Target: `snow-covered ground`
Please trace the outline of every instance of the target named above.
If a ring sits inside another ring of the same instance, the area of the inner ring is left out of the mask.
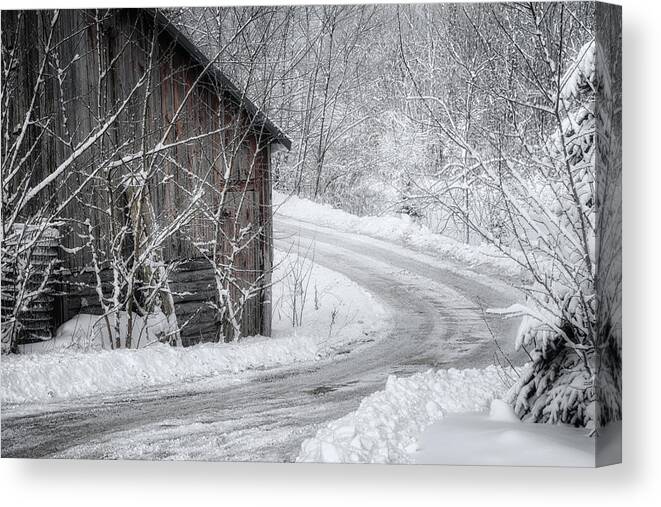
[[[485,465],[525,465],[594,466],[595,460],[594,449],[595,441],[583,430],[567,426],[532,424],[520,422],[509,406],[501,400],[506,394],[514,371],[493,366],[482,369],[448,370],[429,371],[406,378],[390,377],[384,390],[375,393],[364,399],[357,410],[320,428],[314,437],[303,441],[297,461],[306,462],[460,464]]]
[[[314,244],[308,248],[289,252],[275,251],[272,298],[273,304],[272,337],[280,339],[295,336],[310,343],[321,356],[332,355],[333,351],[365,341],[366,337],[373,339],[388,327],[389,314],[383,305],[369,292],[347,277],[314,262]],[[294,313],[296,313],[297,326],[293,328]]]
[[[357,410],[322,426],[313,438],[303,441],[297,461],[313,462],[406,463],[595,466],[595,440],[588,437],[585,430],[559,425],[539,425],[520,422],[504,400],[517,374],[510,369],[490,366],[483,369],[443,369],[416,374],[410,377],[390,377],[384,389],[365,398]],[[434,233],[403,215],[358,217],[334,208],[275,192],[274,201],[281,216],[344,232],[356,233],[372,238],[398,243],[408,249],[426,253],[442,259],[452,259],[480,271],[497,272],[502,276],[520,277],[520,269],[512,260],[502,257],[493,247],[468,245]]]
[[[349,278],[315,263],[314,242],[301,247],[301,236],[285,242],[290,251],[276,251],[273,296],[273,338],[252,337],[235,344],[203,344],[185,349],[150,343],[164,325],[159,319],[139,323],[138,329],[146,329],[144,347],[137,350],[99,350],[105,340],[92,317],[82,317],[64,327],[56,345],[69,348],[2,358],[2,403],[44,402],[136,390],[145,387],[172,386],[204,377],[221,384],[241,381],[243,371],[325,359],[381,337],[391,328],[392,317],[377,299]],[[315,435],[302,442],[297,461],[327,462],[485,464],[594,466],[594,441],[582,431],[571,427],[527,424],[518,421],[504,400],[516,374],[512,369],[490,366],[479,369],[438,369],[407,376],[390,375],[384,389],[365,397],[356,410],[328,423],[329,418],[285,428],[283,440],[314,427]],[[275,195],[281,203],[280,215],[329,227],[353,238],[354,243],[392,241],[381,248],[395,249],[406,258],[427,257],[410,249],[429,253],[513,275],[516,271],[510,262],[478,247],[464,246],[397,217],[358,217],[307,201]],[[128,442],[145,437],[141,457],[168,443],[168,456],[211,459],[223,453],[217,437],[228,430],[219,421],[217,431],[206,425],[185,424],[174,445],[158,421],[127,435],[127,446],[119,445],[115,433],[108,439],[61,456],[127,456]],[[470,302],[458,303],[456,299],[440,304],[459,318],[462,311],[475,312]],[[259,424],[247,431],[238,420],[236,431],[253,440],[256,433],[273,441],[275,434],[261,435]],[[475,324],[462,316],[462,332],[475,339]],[[308,403],[306,392],[307,382],[294,388]],[[345,262],[356,262],[356,255],[337,258]],[[328,260],[329,251],[323,242],[319,247]],[[396,277],[385,266],[379,273]],[[250,454],[237,454],[249,460]],[[447,357],[450,344],[443,349]],[[461,280],[470,285],[470,277]]]
[[[25,348],[23,354],[2,356],[2,403],[45,402],[101,394],[115,393],[215,376],[225,376],[229,382],[245,370],[273,367],[298,362],[319,360],[364,342],[377,340],[388,325],[389,315],[383,306],[369,293],[343,275],[312,263],[311,255],[277,252],[274,275],[273,300],[274,309],[273,338],[249,337],[237,343],[207,343],[184,348],[155,343],[150,338],[161,321],[149,322],[149,331],[138,350],[106,350],[101,347],[109,342],[98,317],[83,315],[61,326],[56,340]],[[302,271],[308,292],[304,299],[297,295],[298,326],[292,327],[293,271]]]
[[[274,191],[273,196],[274,209],[277,214],[297,220],[331,228],[341,231],[360,234],[378,239],[396,242],[415,250],[455,260],[471,268],[496,272],[502,276],[521,277],[521,267],[490,245],[468,245],[445,236],[431,232],[428,228],[414,222],[408,215],[398,214],[379,216],[357,216],[327,205],[316,203],[307,199]]]
[[[427,428],[419,441],[419,450],[414,456],[415,462],[421,464],[501,465],[514,466],[564,466],[591,467],[595,465],[595,439],[588,436],[585,429],[559,425],[524,423],[519,420],[508,405],[500,400],[493,400],[490,412],[457,414],[451,414]]]

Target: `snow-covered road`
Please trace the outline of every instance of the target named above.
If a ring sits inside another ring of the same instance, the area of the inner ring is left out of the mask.
[[[303,439],[312,435],[319,425],[356,409],[362,398],[383,387],[389,374],[405,375],[434,368],[485,366],[494,362],[495,347],[481,308],[509,305],[514,302],[514,292],[503,282],[464,271],[455,265],[379,240],[279,218],[276,223],[276,247],[286,250],[293,242],[315,241],[315,262],[347,276],[374,294],[393,315],[392,327],[385,338],[323,361],[247,373],[234,383],[219,382],[212,378],[174,387],[164,387],[142,392],[55,403],[39,407],[2,406],[2,457],[42,457],[290,461],[295,459]],[[494,336],[502,337],[501,346],[516,358],[512,351],[516,323],[486,316]]]

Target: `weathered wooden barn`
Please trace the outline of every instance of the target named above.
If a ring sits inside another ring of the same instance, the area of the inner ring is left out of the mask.
[[[20,211],[33,219],[45,210],[57,210],[59,245],[54,244],[51,234],[42,254],[59,258],[52,292],[29,311],[24,338],[51,333],[62,323],[78,313],[103,313],[98,291],[110,299],[118,271],[108,268],[120,256],[128,269],[143,253],[143,248],[163,231],[157,251],[172,294],[184,344],[228,338],[227,323],[218,318],[224,289],[237,301],[252,288],[253,292],[240,315],[241,335],[271,334],[270,290],[272,261],[271,150],[275,144],[290,148],[290,140],[222,71],[217,63],[201,53],[160,11],[147,9],[2,11],[3,51],[13,55],[12,79],[17,89],[2,117],[6,124],[19,125],[31,110],[25,153],[27,162],[20,167],[32,187],[46,180],[49,186]],[[51,182],[47,177],[74,156],[72,164]],[[223,287],[218,286],[221,270],[227,277]]]

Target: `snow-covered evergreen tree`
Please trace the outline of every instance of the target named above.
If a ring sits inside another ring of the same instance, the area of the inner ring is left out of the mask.
[[[595,96],[601,84],[596,68],[596,44],[593,39],[582,47],[573,63],[561,79],[559,94],[558,127],[547,145],[541,148],[540,169],[537,173],[537,190],[546,212],[534,212],[530,220],[536,223],[541,247],[527,253],[535,272],[533,285],[528,291],[527,308],[515,308],[524,316],[516,346],[532,346],[532,365],[511,391],[511,398],[518,416],[536,422],[563,423],[594,428],[596,414],[595,378],[596,352],[595,345],[597,301],[595,293],[596,258],[595,253],[596,202],[595,195]]]

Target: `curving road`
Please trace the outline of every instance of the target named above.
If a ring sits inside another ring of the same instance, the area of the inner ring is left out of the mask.
[[[503,282],[466,271],[455,265],[404,249],[394,244],[280,218],[276,224],[276,247],[286,250],[293,242],[315,241],[315,262],[342,273],[372,292],[392,312],[393,318],[387,335],[378,342],[364,344],[349,353],[316,363],[252,372],[234,383],[212,379],[181,386],[169,386],[144,392],[75,401],[44,407],[2,406],[2,457],[49,457],[282,461],[295,460],[302,439],[312,435],[320,424],[355,410],[363,397],[382,388],[389,374],[407,375],[434,367],[478,367],[492,363],[495,349],[491,333],[499,337],[501,346],[510,354],[516,323],[488,316],[488,328],[481,308],[514,303],[515,293]]]

